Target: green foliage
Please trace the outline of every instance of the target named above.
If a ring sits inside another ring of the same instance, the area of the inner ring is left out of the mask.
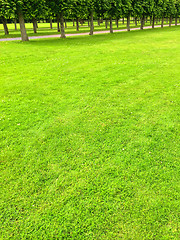
[[[87,10],[86,1],[84,0],[78,1],[80,0],[75,0],[73,1],[72,2],[72,3],[70,7],[70,10],[68,16],[70,19],[79,18],[85,19],[87,16]]]
[[[120,16],[120,14],[122,11],[122,5],[121,1],[117,0],[107,0],[106,3],[107,8],[106,12],[108,17],[113,17],[111,18],[115,17]]]
[[[174,17],[176,14],[176,7],[175,2],[177,1],[173,0],[168,0],[167,3],[167,7],[165,15],[168,17]]]
[[[175,4],[176,10],[176,17],[180,16],[180,0],[176,0]]]
[[[167,16],[179,16],[179,0],[124,0],[79,0],[81,1],[73,0],[0,0],[0,9],[1,15],[8,16],[10,11],[15,12],[19,9],[23,10],[24,15],[27,19],[34,17],[42,16],[46,17],[50,15],[55,16],[63,11],[65,15],[69,18],[82,17],[87,19],[92,11],[99,17],[109,17],[132,16],[136,17],[149,16],[157,16],[157,17],[166,15]]]
[[[70,0],[46,0],[46,2],[47,6],[51,9],[52,13],[56,15],[59,14],[61,13],[59,12],[63,12],[69,8],[71,8],[72,4],[72,1]]]
[[[122,8],[123,16],[127,16],[125,17],[132,15],[133,15],[133,10],[134,12],[133,5],[133,0],[122,0]]]
[[[13,12],[13,6],[11,6],[11,4],[6,0],[0,0],[0,17],[3,16],[5,18],[9,18]]]

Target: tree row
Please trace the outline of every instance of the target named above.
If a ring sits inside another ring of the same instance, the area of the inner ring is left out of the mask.
[[[172,20],[175,19],[175,25],[177,25],[178,18],[180,17],[180,0],[0,0],[0,18],[4,27],[5,34],[9,33],[7,25],[7,19],[14,19],[16,25],[17,18],[20,24],[21,35],[22,41],[28,41],[25,25],[25,19],[32,22],[34,31],[36,34],[37,24],[37,20],[42,19],[49,19],[50,25],[52,29],[52,19],[56,19],[57,25],[57,31],[61,33],[61,38],[65,38],[65,29],[64,24],[65,20],[72,20],[76,22],[77,31],[79,26],[79,21],[84,19],[88,20],[90,30],[89,34],[93,36],[94,28],[94,18],[98,19],[99,23],[105,19],[107,26],[107,20],[109,20],[110,26],[110,32],[113,33],[113,27],[112,22],[115,18],[118,28],[118,22],[120,18],[127,18],[127,31],[130,31],[130,20],[132,17],[136,26],[137,24],[137,20],[140,20],[140,29],[143,30],[146,19],[150,19],[153,29],[155,24],[155,19],[161,19],[161,27],[163,27],[165,18],[168,18],[170,27],[171,26]]]

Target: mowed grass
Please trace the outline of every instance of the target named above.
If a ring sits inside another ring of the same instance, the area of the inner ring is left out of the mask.
[[[93,36],[88,36],[60,39],[32,40],[26,43],[18,41],[0,43],[0,152],[1,163],[0,232],[1,239],[146,239],[160,240],[179,239],[179,176],[179,117],[180,43],[180,26],[171,28],[150,30]]]
[[[26,23],[26,29],[28,36],[35,36],[54,35],[60,35],[60,34],[57,30],[57,23],[53,23],[53,29],[50,29],[50,24],[48,23],[38,23],[38,27],[36,35],[33,30],[33,24],[31,23]],[[67,22],[67,28],[65,28],[65,33],[68,34],[84,33],[88,33],[90,31],[90,27],[88,27],[88,22],[86,21],[83,25],[79,24],[79,31],[76,31],[76,22],[74,27],[72,22]],[[8,24],[9,34],[10,35],[5,35],[4,32],[3,24],[0,24],[0,38],[7,38],[20,37],[21,35],[20,30],[20,26],[21,25],[17,24],[17,30],[14,29],[14,24]],[[105,31],[110,30],[109,22],[108,21],[108,26],[106,29],[105,25],[105,21],[98,26],[96,21],[94,21],[94,31]],[[125,20],[123,25],[122,21],[123,20],[119,21],[119,25],[117,29],[115,21],[113,21],[113,28],[114,30],[121,29],[126,29],[126,20]],[[140,28],[140,23],[139,21],[136,27],[135,23],[131,20],[130,28]],[[145,26],[149,26],[151,25],[149,19],[145,24]],[[157,22],[154,24],[158,25],[162,23],[161,22]],[[167,25],[167,22],[165,21],[164,25]],[[174,22],[174,20],[172,24],[176,23]]]

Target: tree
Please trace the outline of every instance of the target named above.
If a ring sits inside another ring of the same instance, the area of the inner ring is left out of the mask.
[[[130,31],[130,17],[133,13],[133,1],[131,0],[122,0],[123,8],[122,6],[123,16],[125,16],[127,19],[127,31]]]
[[[118,18],[116,17],[120,15],[120,10],[122,6],[122,4],[120,0],[107,0],[106,2],[106,6],[107,12],[106,10],[107,15],[110,19],[110,33],[113,33],[113,29],[112,22],[113,17]]]
[[[37,19],[41,17],[42,15],[42,17],[45,16],[45,12],[47,11],[44,0],[31,0],[31,3],[32,1],[29,11],[30,9],[30,14],[29,14],[31,19],[32,19],[34,33],[38,32],[37,31],[37,27],[38,27],[37,23]]]
[[[95,6],[95,2],[97,1],[93,0],[85,0],[86,8],[88,19],[90,18],[90,31],[89,35],[93,35],[94,29],[94,24],[93,22],[94,18]]]
[[[139,18],[140,16],[141,24],[140,29],[143,30],[144,25],[145,21],[145,17],[149,15],[149,6],[150,2],[147,0],[134,0],[135,2],[134,1],[134,6],[135,16],[136,14]]]
[[[161,18],[161,28],[163,28],[164,22],[164,18],[166,13],[167,5],[167,1],[169,0],[155,0],[156,8],[156,10],[154,12],[155,15]]]
[[[4,29],[5,36],[6,35],[10,34],[9,33],[9,31],[7,25],[7,17],[8,19],[11,13],[11,8],[9,3],[5,0],[0,0],[0,17],[2,21]]]
[[[169,26],[171,26],[172,22],[172,18],[176,15],[176,11],[175,0],[168,0],[167,3],[166,15],[169,19]]]
[[[59,30],[61,33],[61,38],[66,38],[65,34],[64,23],[64,19],[63,15],[66,10],[69,9],[70,9],[72,2],[69,0],[46,0],[47,5],[51,10],[55,15],[56,13],[57,19],[58,32]],[[60,25],[61,31],[59,28],[59,23],[60,21]]]
[[[76,19],[76,30],[79,31],[79,19],[83,19],[86,15],[87,13],[85,11],[86,7],[85,9],[85,1],[79,0],[74,0],[71,5],[70,8],[70,17],[71,15],[72,19]]]
[[[31,20],[33,24],[33,27],[34,33],[37,33],[37,19],[41,17],[45,16],[45,12],[48,12],[48,10],[45,4],[45,1],[43,0],[29,0],[28,3],[28,5],[26,11],[25,17]]]
[[[176,9],[175,20],[175,25],[177,25],[177,21],[179,16],[180,16],[180,0],[176,0],[175,5]]]
[[[14,13],[17,14],[17,15],[19,19],[21,33],[21,37],[22,41],[27,41],[29,40],[27,35],[25,26],[24,17],[24,13],[28,11],[28,7],[29,1],[27,0],[7,0],[8,3],[11,8],[12,10],[13,8]]]
[[[100,18],[103,19],[105,12],[106,14],[107,6],[107,1],[105,0],[97,0],[95,3],[95,10],[98,20],[98,25],[100,25]]]

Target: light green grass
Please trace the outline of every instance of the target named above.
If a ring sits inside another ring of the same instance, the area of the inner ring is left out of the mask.
[[[179,151],[179,99],[180,61],[180,27],[111,34],[60,39],[34,40],[26,43],[18,42],[0,42],[0,154],[1,162],[0,233],[1,239],[110,239],[155,239],[160,240],[179,239]]]
[[[57,32],[57,24],[55,23],[53,23],[53,29],[50,29],[50,24],[48,23],[38,23],[38,27],[36,35],[33,31],[33,27],[32,23],[26,23],[27,32],[28,36],[35,36],[52,35],[56,34],[58,35],[61,33]],[[18,23],[17,26],[17,30],[14,30],[14,24],[8,24],[9,31],[9,35],[5,35],[4,33],[3,26],[4,25],[0,24],[0,38],[8,38],[19,37],[21,36],[20,31],[20,27]],[[80,27],[78,32],[76,31],[76,27],[73,27],[73,23],[71,22],[67,22],[67,28],[65,28],[65,32],[68,34],[82,33],[86,33],[90,31],[90,27],[89,29],[88,24],[86,21],[82,26],[80,23]],[[105,23],[105,22],[98,26],[96,21],[94,21],[94,31],[103,31],[110,30],[109,25],[108,23],[108,27],[106,30]],[[113,28],[114,30],[121,29],[126,29],[126,20],[124,24],[122,24],[122,21],[119,21],[119,27],[116,26],[115,21],[113,23]],[[140,22],[136,27],[135,25],[131,20],[131,28],[140,28]],[[150,22],[148,21],[149,22],[145,23],[145,26],[150,26]],[[158,22],[158,26],[160,23],[161,22]]]

